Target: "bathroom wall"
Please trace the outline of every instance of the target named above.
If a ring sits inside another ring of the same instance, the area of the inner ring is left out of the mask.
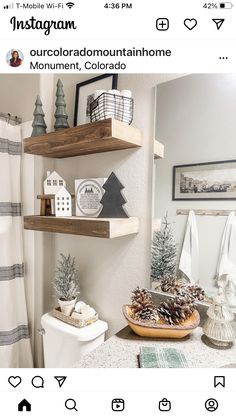
[[[86,300],[97,309],[101,318],[107,320],[109,324],[108,336],[112,335],[125,325],[121,309],[123,304],[129,302],[131,290],[137,285],[149,286],[150,244],[151,238],[152,202],[152,163],[154,104],[154,87],[158,82],[167,80],[176,77],[175,75],[119,75],[118,89],[131,89],[135,100],[134,120],[133,125],[143,130],[143,148],[135,150],[124,151],[79,157],[56,161],[56,169],[68,182],[69,190],[74,191],[74,178],[99,177],[107,176],[114,170],[125,186],[124,194],[127,200],[126,207],[130,215],[140,217],[140,231],[138,235],[110,240],[80,237],[55,235],[55,264],[60,252],[69,252],[76,257],[80,272],[81,290],[81,298]],[[67,105],[72,123],[75,87],[76,83],[92,76],[79,76],[63,75],[61,78],[64,85]]]
[[[32,119],[32,110],[34,106],[35,96],[39,90],[39,82],[40,78],[39,75],[30,75],[16,74],[18,75],[10,74],[0,74],[0,112],[10,113],[15,116],[19,116],[25,121]]]
[[[69,190],[73,193],[74,187],[74,179],[95,176],[107,176],[114,170],[125,186],[124,194],[128,200],[127,207],[129,214],[140,217],[140,231],[138,235],[108,240],[67,235],[55,234],[51,239],[51,264],[43,268],[46,276],[41,273],[41,283],[47,281],[47,286],[44,287],[44,307],[41,307],[42,313],[51,309],[56,301],[52,298],[48,301],[52,294],[51,281],[60,252],[71,253],[75,258],[80,271],[81,297],[96,308],[101,318],[105,319],[110,324],[107,338],[122,328],[125,324],[121,309],[123,304],[130,301],[131,290],[137,285],[149,287],[149,275],[152,211],[152,193],[153,167],[152,163],[155,89],[155,84],[180,76],[174,75],[119,75],[118,89],[128,88],[132,90],[135,101],[134,119],[133,124],[143,131],[143,148],[135,150],[126,150],[118,152],[55,160],[55,169],[66,179]],[[73,126],[73,117],[75,94],[75,84],[97,75],[73,75],[55,75],[54,80],[53,105],[55,98],[55,88],[56,82],[59,76],[64,84],[64,89],[70,126]],[[42,346],[39,339],[37,347],[37,366],[42,365]],[[46,251],[42,243],[41,250],[36,257],[43,261]],[[38,184],[35,194],[43,190]],[[51,121],[54,121],[54,107],[51,116]],[[37,319],[40,320],[40,309],[37,314]],[[47,94],[52,93],[52,89],[47,89]],[[36,238],[41,233],[32,233]],[[36,321],[36,328],[40,323]]]
[[[109,337],[125,325],[121,310],[122,305],[130,300],[130,292],[136,285],[149,286],[149,275],[152,209],[152,166],[154,112],[154,88],[156,84],[178,77],[180,75],[160,75],[119,75],[118,89],[132,89],[135,101],[134,125],[143,130],[143,147],[140,149],[58,160],[45,159],[28,155],[24,157],[24,195],[23,200],[26,214],[39,213],[39,204],[35,196],[42,191],[42,183],[47,170],[55,168],[67,180],[69,189],[74,191],[74,179],[91,176],[108,176],[113,169],[125,185],[124,194],[128,200],[127,207],[129,214],[140,217],[140,231],[138,235],[109,240],[26,231],[25,233],[26,279],[31,286],[29,294],[30,319],[34,324],[35,338],[34,353],[36,366],[43,366],[42,339],[36,331],[40,326],[40,316],[52,308],[53,303],[51,282],[60,252],[69,253],[75,256],[80,271],[81,291],[81,298],[86,300],[98,310],[100,317],[109,322]],[[8,90],[8,102],[11,108],[4,105],[4,110],[23,116],[24,120],[31,120],[36,95],[40,92],[49,132],[53,128],[55,93],[55,85],[58,77],[45,74],[40,76],[18,75],[7,76],[7,81],[0,75],[0,92],[6,84],[14,87],[10,95]],[[74,104],[75,84],[96,75],[60,75],[64,88],[70,125],[72,125]],[[31,133],[31,122],[24,126],[25,137]]]
[[[184,77],[158,86],[157,93],[156,137],[165,144],[165,159],[156,163],[155,209],[155,216],[161,218],[168,211],[169,220],[174,222],[174,230],[180,251],[187,220],[187,216],[176,216],[176,209],[235,209],[235,201],[172,201],[172,169],[174,165],[227,160],[235,159],[236,151],[235,135],[236,129],[235,115],[236,105],[236,74],[215,74]],[[226,221],[226,217],[203,216],[196,219],[199,231],[200,249],[200,282],[211,294],[214,290],[214,279],[222,234]]]

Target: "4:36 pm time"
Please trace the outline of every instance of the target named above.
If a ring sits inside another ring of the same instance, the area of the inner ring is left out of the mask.
[[[105,3],[104,8],[107,9],[131,9],[133,8],[133,4],[131,3],[117,3],[113,2],[111,3]]]

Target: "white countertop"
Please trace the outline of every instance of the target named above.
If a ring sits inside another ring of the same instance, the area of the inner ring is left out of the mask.
[[[217,349],[210,347],[203,343],[202,338],[202,328],[199,327],[193,331],[191,335],[183,339],[165,339],[167,340],[159,339],[142,338],[133,333],[130,328],[126,327],[101,345],[89,354],[85,356],[77,363],[75,367],[82,368],[138,368],[138,357],[141,346],[154,346],[158,349],[169,348],[175,348],[183,351],[190,368],[215,368],[231,366],[236,368],[236,343],[229,349]]]

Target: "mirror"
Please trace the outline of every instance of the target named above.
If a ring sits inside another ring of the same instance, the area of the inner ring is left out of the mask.
[[[185,282],[198,283],[205,291],[205,301],[209,303],[216,292],[219,285],[223,286],[231,307],[236,305],[236,216],[230,211],[236,211],[236,159],[236,114],[236,74],[195,74],[186,76],[158,85],[156,92],[155,139],[164,144],[164,159],[155,160],[154,181],[154,218],[162,220],[163,236],[165,227],[167,236],[162,244],[170,250],[163,257],[162,261],[166,267],[161,270],[157,260],[152,268],[152,289],[166,291],[169,283],[169,292],[175,292],[173,287],[177,283],[172,280],[175,276]],[[154,252],[158,253],[164,236],[158,238]],[[163,278],[162,272],[167,272],[167,278]],[[176,244],[176,256],[175,251],[174,244]]]

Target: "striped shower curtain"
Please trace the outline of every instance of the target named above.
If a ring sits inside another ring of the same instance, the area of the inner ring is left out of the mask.
[[[21,130],[20,126],[14,126],[5,121],[0,121],[0,367],[16,368],[19,367],[32,367],[32,356],[28,323],[25,293],[24,278],[23,249],[23,227],[21,213],[21,143]]]

